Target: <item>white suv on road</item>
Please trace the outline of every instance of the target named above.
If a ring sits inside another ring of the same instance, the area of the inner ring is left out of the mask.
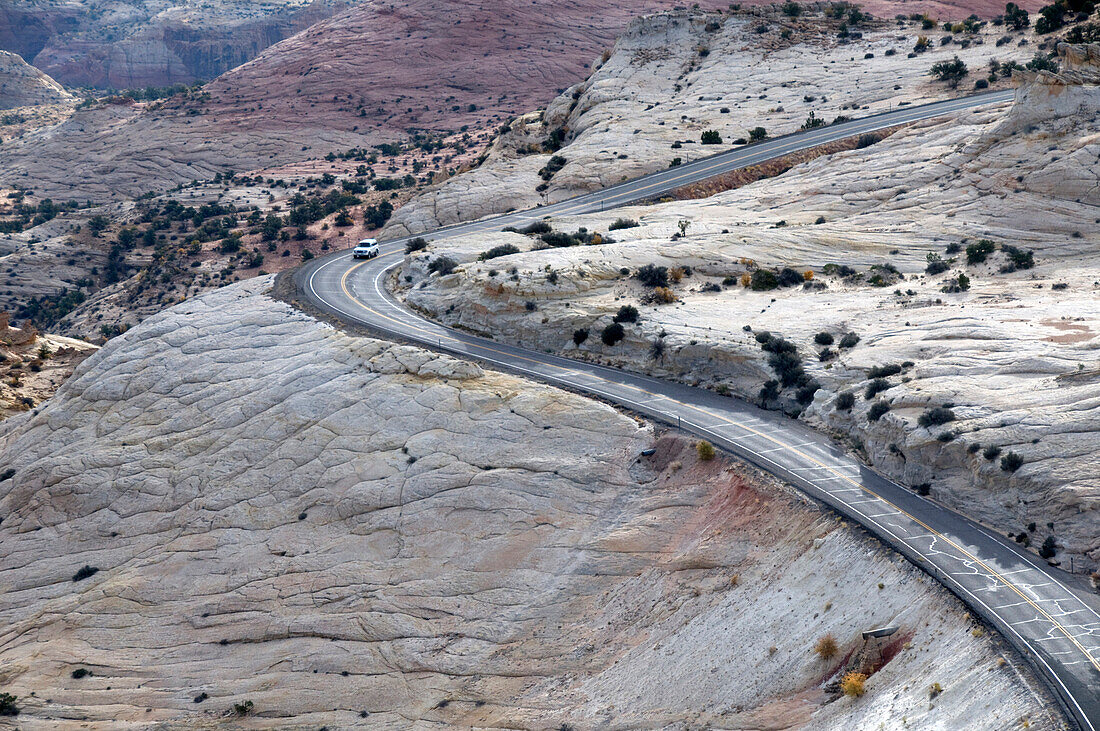
[[[368,259],[377,256],[379,252],[379,248],[376,241],[378,240],[371,238],[361,240],[353,250],[353,258],[358,259],[363,258]]]

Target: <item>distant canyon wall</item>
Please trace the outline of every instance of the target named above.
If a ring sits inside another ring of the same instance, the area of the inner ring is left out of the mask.
[[[257,11],[255,19],[240,18],[220,19],[214,9],[196,22],[154,16],[123,30],[121,38],[113,28],[98,29],[82,14],[66,9],[52,11],[46,8],[34,14],[27,9],[10,6],[0,8],[0,47],[18,54],[66,86],[124,89],[207,81],[254,58],[265,49],[334,14],[343,4],[317,2],[298,9],[285,9],[266,16]]]

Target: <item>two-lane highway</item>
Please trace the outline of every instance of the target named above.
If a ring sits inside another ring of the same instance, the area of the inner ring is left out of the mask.
[[[1066,711],[1086,731],[1100,731],[1100,615],[1039,560],[963,517],[879,475],[804,424],[712,392],[628,372],[539,353],[461,333],[421,318],[389,294],[384,284],[390,272],[400,264],[405,239],[385,243],[378,258],[358,263],[345,251],[309,263],[293,274],[300,296],[336,318],[545,381],[595,395],[697,434],[792,484],[859,523],[934,576],[1007,637],[1050,684]],[[424,235],[436,239],[517,226],[551,215],[577,214],[616,207],[729,171],[842,138],[1010,99],[1012,92],[999,92],[910,108],[796,134],[711,157],[556,204],[445,228]]]

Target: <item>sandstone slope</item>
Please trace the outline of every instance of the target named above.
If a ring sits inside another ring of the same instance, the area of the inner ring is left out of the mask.
[[[1099,140],[1090,122],[1100,108],[1100,95],[1089,60],[1099,49],[1064,48],[1071,71],[1026,75],[1012,109],[988,109],[914,126],[866,149],[820,158],[780,176],[703,200],[674,202],[552,223],[557,230],[606,232],[616,217],[636,218],[642,225],[612,233],[618,244],[529,251],[481,263],[472,260],[495,244],[511,243],[525,250],[538,246],[537,239],[508,233],[439,244],[407,261],[408,301],[447,322],[528,345],[702,383],[791,411],[850,440],[877,468],[1018,539],[1036,545],[1053,535],[1057,550],[1098,559],[1099,471],[1092,456],[1100,446],[1100,311],[1096,308],[1100,265],[1096,221]],[[806,374],[802,404],[796,387],[762,397],[761,387],[778,376],[754,335],[768,330],[794,343]],[[675,305],[643,305],[648,289],[632,276],[645,264],[687,269],[691,275],[672,285]],[[791,267],[799,286],[760,292],[742,286],[757,268]],[[599,336],[622,305],[638,306],[641,322],[626,325],[624,342],[608,348]],[[428,275],[424,265],[443,252],[466,264],[449,276]],[[966,248],[985,239],[996,249],[982,262],[969,263]],[[954,420],[918,424],[929,408],[947,406]],[[877,366],[891,368],[880,392],[866,395]],[[862,338],[854,348],[837,347],[849,331]],[[854,408],[844,408],[837,397],[843,391],[856,395]],[[572,338],[578,328],[591,333],[579,347]],[[927,275],[930,255],[943,270]],[[1010,453],[1023,459],[1014,471]],[[968,289],[958,292],[961,274]]]
[[[16,53],[70,86],[98,86],[118,89],[206,81],[254,57],[265,48],[325,18],[344,4],[333,1],[277,0],[259,3],[236,0],[205,2],[190,0],[156,0],[139,4],[103,3],[87,0],[13,0],[0,7],[0,48]],[[930,2],[886,2],[875,0],[863,6],[880,17],[891,17],[896,13],[927,12],[938,18],[960,18],[972,12],[988,18],[1003,11],[1003,3],[988,1],[974,3]],[[1023,6],[1034,12],[1042,3],[1023,2]],[[453,2],[435,8],[441,12],[454,9]],[[382,1],[373,4],[382,9]]]
[[[0,109],[10,109],[19,107],[61,103],[70,101],[74,98],[57,82],[41,71],[29,65],[18,55],[0,50]]]
[[[190,728],[230,723],[256,727],[590,727],[598,725],[846,728],[912,724],[928,728],[1062,728],[1026,671],[975,625],[955,600],[900,559],[771,483],[732,461],[697,462],[689,443],[662,437],[652,458],[637,457],[656,438],[653,429],[600,404],[420,350],[341,334],[262,294],[270,278],[237,285],[173,308],[119,337],[90,359],[45,407],[0,427],[0,459],[10,470],[0,482],[0,618],[0,691],[17,695],[21,724],[69,728],[120,725]],[[859,630],[891,622],[902,628],[861,698],[832,699],[821,686],[860,654]],[[826,632],[836,636],[839,654],[823,661],[811,649]]]
[[[256,59],[219,77],[198,96],[173,100],[155,107],[111,105],[83,110],[57,128],[0,149],[0,182],[29,184],[55,198],[103,199],[165,189],[193,179],[206,179],[229,167],[237,172],[322,157],[325,153],[405,138],[411,129],[456,130],[465,125],[496,124],[545,102],[587,73],[586,69],[636,14],[674,5],[670,0],[600,2],[576,0],[564,3],[467,0],[442,7],[434,0],[416,0],[398,5],[380,2],[360,3],[264,51]]]
[[[837,38],[844,22],[807,11],[795,19],[777,11],[757,8],[726,15],[691,11],[664,13],[636,20],[618,40],[608,61],[589,77],[549,103],[544,114],[522,117],[498,140],[488,162],[476,171],[450,180],[398,212],[387,229],[390,236],[418,233],[446,224],[562,199],[725,150],[748,139],[750,129],[761,127],[772,136],[798,130],[811,116],[828,123],[840,116],[865,116],[906,104],[929,102],[955,93],[928,77],[932,64],[958,56],[974,71],[960,89],[973,91],[974,79],[983,78],[990,59],[1024,62],[1031,59],[1036,50],[1027,32],[1006,33],[1005,27],[987,26],[973,34],[959,34],[957,42],[940,45],[953,34],[923,30],[919,22],[868,21],[849,29],[863,38]],[[552,155],[541,147],[554,131],[563,133],[567,144],[555,154],[565,162],[547,182],[541,175]],[[722,144],[701,144],[702,131],[718,131]],[[929,50],[909,58],[921,35],[930,39]],[[992,88],[1007,86],[1007,79],[997,79]],[[997,45],[998,39],[1007,35],[1012,43]]]
[[[104,200],[162,190],[230,168],[239,172],[321,157],[330,152],[405,138],[411,129],[456,130],[464,126],[496,126],[552,100],[556,94],[587,76],[601,53],[636,16],[676,6],[672,0],[535,2],[469,0],[441,5],[435,0],[413,0],[396,5],[380,1],[358,4],[262,51],[257,58],[219,77],[194,98],[169,102],[155,108],[112,106],[83,110],[54,130],[0,150],[0,183],[30,185],[55,198]],[[726,73],[711,82],[721,92],[744,85]],[[887,3],[867,9],[890,18],[899,8]],[[726,8],[729,4],[711,0],[700,4],[703,10]],[[745,51],[745,63],[759,61],[759,53]],[[904,4],[902,12],[920,11],[921,4]],[[178,12],[208,13],[188,5]],[[743,44],[760,47],[755,34]],[[634,163],[623,173],[642,169]],[[797,117],[807,111],[796,104]],[[656,121],[644,125],[648,135]]]

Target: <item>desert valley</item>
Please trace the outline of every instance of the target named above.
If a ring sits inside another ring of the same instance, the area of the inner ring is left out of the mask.
[[[410,0],[114,3],[95,0],[4,0],[0,31],[0,726],[13,728],[1100,729],[1100,138],[1100,13],[1091,2],[975,3],[511,2]]]

